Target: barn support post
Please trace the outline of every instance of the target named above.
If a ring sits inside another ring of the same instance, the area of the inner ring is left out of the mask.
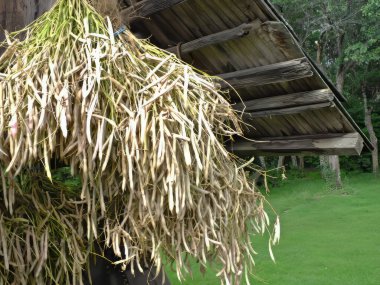
[[[292,168],[297,169],[298,169],[298,165],[297,156],[293,155],[292,157],[291,155],[292,167]]]
[[[268,168],[266,166],[266,161],[264,156],[259,156],[259,158],[260,164],[263,169],[264,169]]]
[[[284,167],[285,157],[286,156],[279,156],[278,160],[277,169],[278,172],[282,171],[283,167]]]

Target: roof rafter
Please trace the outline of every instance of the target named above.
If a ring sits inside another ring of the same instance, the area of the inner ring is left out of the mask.
[[[324,136],[323,134],[318,136],[314,135],[313,137],[307,136],[292,136],[290,139],[285,137],[281,139],[277,138],[276,139],[270,138],[264,141],[236,141],[230,148],[231,151],[237,154],[242,154],[246,155],[253,154],[267,155],[290,154],[308,154],[312,153],[346,155],[359,155],[363,147],[363,138],[357,133],[350,133],[348,134],[339,134]]]
[[[277,109],[271,109],[259,111],[251,112],[247,112],[246,115],[247,118],[269,117],[274,116],[279,116],[295,114],[301,113],[307,111],[314,110],[331,107],[333,107],[336,105],[332,102],[321,102],[323,103],[319,103],[304,105],[302,105]]]
[[[311,67],[306,58],[302,58],[268,65],[267,65],[223,74],[216,75],[227,82],[220,82],[222,88],[229,88],[228,83],[229,84],[236,89],[243,88],[249,86],[256,86],[277,83],[299,79],[312,76],[313,72]]]
[[[126,8],[121,11],[121,14],[122,18],[127,19],[127,21],[132,22],[140,18],[142,18],[147,17],[176,5],[186,1],[188,0],[143,0],[130,7]]]
[[[243,37],[249,34],[251,30],[256,28],[260,26],[261,22],[262,21],[258,20],[258,19],[250,23],[245,23],[234,28],[225,30],[221,32],[205,36],[189,42],[180,45],[180,53],[182,54],[189,53],[196,50],[212,45],[217,44],[236,39]],[[167,49],[168,52],[177,53],[178,46],[174,46]]]
[[[326,103],[331,102],[335,99],[333,92],[329,89],[320,89],[311,91],[280,95],[268,97],[246,101],[243,103],[239,103],[234,105],[234,109],[249,112],[253,112],[269,110],[288,108],[292,107],[305,106],[315,104]]]

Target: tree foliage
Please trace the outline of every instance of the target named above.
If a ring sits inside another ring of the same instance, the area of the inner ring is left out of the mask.
[[[348,110],[365,133],[367,133],[364,122],[362,91],[363,89],[368,99],[368,104],[372,112],[372,121],[375,133],[380,134],[380,71],[378,67],[380,63],[380,0],[316,0],[312,1],[294,0],[273,0],[275,4],[292,26],[305,50],[314,57],[331,79],[336,82],[338,88],[346,97],[348,102],[346,106]],[[343,167],[352,168],[353,159],[343,159]],[[360,168],[365,170],[368,163],[358,164]],[[364,155],[360,160],[368,161],[368,156]]]

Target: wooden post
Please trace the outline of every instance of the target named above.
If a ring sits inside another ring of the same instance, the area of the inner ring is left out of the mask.
[[[284,166],[285,156],[279,156],[278,161],[277,167],[278,171],[277,169],[278,172],[282,171],[282,169]]]
[[[266,165],[265,157],[263,156],[259,156],[259,160],[262,168],[265,169],[267,168]]]
[[[291,155],[292,167],[295,169],[299,168],[298,167],[297,156],[293,155],[292,157]]]

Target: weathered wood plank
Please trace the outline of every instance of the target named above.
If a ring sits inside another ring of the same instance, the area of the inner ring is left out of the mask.
[[[315,136],[314,138],[303,136],[298,137],[294,136],[290,139],[285,137],[281,140],[279,139],[273,140],[269,138],[265,141],[243,141],[235,142],[230,148],[231,151],[239,155],[260,154],[260,155],[297,154],[325,154],[348,155],[358,155],[361,153],[363,146],[363,138],[357,133],[350,133],[346,134],[337,134],[334,137],[321,135],[319,137]]]
[[[34,20],[39,16],[52,7],[56,0],[14,0],[12,1],[0,1],[0,22],[1,28],[5,29],[9,31],[13,31],[17,29],[20,29]]]
[[[3,0],[5,1],[0,1],[0,43],[5,39],[5,35],[4,30],[11,32],[22,29],[53,6],[56,0],[15,0],[9,1]],[[0,55],[4,49],[0,47]]]
[[[336,105],[332,102],[324,102],[322,103],[303,105],[293,107],[289,107],[277,109],[271,109],[259,111],[249,112],[245,111],[245,116],[246,116],[253,118],[261,117],[280,116],[294,114],[296,114],[307,111],[312,110],[320,109],[329,107],[333,107]]]
[[[245,23],[237,27],[213,34],[182,44],[181,43],[180,50],[181,54],[189,53],[196,50],[200,49],[204,47],[232,40],[240,38],[249,34],[251,30],[256,28],[260,26],[261,22],[259,20],[249,23]],[[178,47],[174,46],[176,47],[171,47],[166,50],[170,52],[176,53]]]
[[[278,21],[268,21],[263,23],[257,31],[258,32],[257,36],[262,40],[268,43],[268,44],[272,43],[278,50],[280,52],[287,58],[296,58],[305,56],[301,49],[296,42],[289,31],[283,23]]]
[[[256,86],[276,83],[289,81],[303,78],[312,76],[313,74],[311,67],[306,58],[297,59],[278,63],[249,69],[236,71],[234,72],[216,75],[229,83],[226,85],[226,82],[220,81],[221,87],[227,89],[229,84],[237,89],[249,86]]]
[[[319,139],[323,137],[324,139],[331,138],[338,138],[342,136],[344,134],[340,133],[324,133],[322,134],[318,134],[302,135],[302,138],[305,139]],[[263,141],[280,141],[284,140],[284,138],[288,140],[296,140],[300,138],[300,135],[294,135],[292,136],[271,137],[261,137],[258,139],[256,140]]]
[[[121,11],[121,15],[123,19],[124,19],[128,22],[132,22],[140,18],[144,18],[169,8],[173,6],[187,1],[188,0],[143,0],[130,7],[126,8]]]
[[[316,90],[305,92],[296,93],[269,97],[246,101],[243,103],[235,104],[234,107],[237,110],[243,110],[246,112],[253,112],[257,111],[277,109],[289,107],[303,106],[313,104],[332,102],[334,100],[334,96],[333,92],[329,89],[319,89],[321,90]]]

